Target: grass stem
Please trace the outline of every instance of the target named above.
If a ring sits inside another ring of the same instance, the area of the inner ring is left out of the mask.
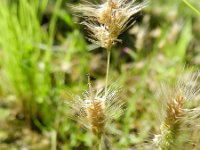
[[[196,13],[199,15],[200,15],[200,11],[196,9],[193,5],[186,0],[183,0],[184,3],[189,7]]]
[[[105,99],[106,99],[108,91],[108,84],[109,76],[110,62],[110,55],[111,51],[110,53],[111,49],[112,48],[108,48],[107,51],[107,61],[106,74],[105,87]]]
[[[103,138],[100,138],[99,141],[98,145],[99,144],[98,146],[98,150],[102,150],[102,144],[101,139]]]

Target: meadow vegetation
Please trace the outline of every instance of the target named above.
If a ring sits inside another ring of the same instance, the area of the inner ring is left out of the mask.
[[[198,150],[200,146],[199,130],[200,122],[200,75],[199,71],[200,61],[200,3],[196,0],[188,0],[166,1],[162,0],[142,1],[110,0],[102,2],[98,1],[48,0],[0,0],[0,112],[0,150],[9,150],[25,149],[38,150],[56,150],[116,149],[125,150],[129,149],[148,150],[156,149],[167,150],[186,150],[191,149]]]

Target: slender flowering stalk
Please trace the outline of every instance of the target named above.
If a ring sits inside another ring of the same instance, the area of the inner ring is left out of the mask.
[[[110,61],[110,52],[111,54],[110,50],[111,51],[110,47],[107,51],[107,66],[106,70],[107,68],[106,73],[105,87],[105,99],[107,96],[108,88],[107,90],[108,86],[108,81],[109,75]]]
[[[121,41],[118,37],[119,35],[127,29],[134,24],[133,18],[133,15],[140,11],[140,10],[146,6],[146,3],[141,3],[139,4],[134,1],[122,0],[108,0],[101,4],[82,4],[76,7],[72,6],[72,7],[75,12],[80,13],[84,19],[85,20],[81,23],[87,27],[89,33],[88,40],[94,43],[107,50],[107,67],[106,71],[105,88],[105,97],[106,99],[107,92],[109,73],[110,57],[110,53],[112,46],[118,42],[122,42]]]
[[[91,130],[101,141],[102,135],[104,135],[106,127],[106,124],[118,116],[122,113],[122,103],[117,97],[118,90],[112,89],[109,85],[109,77],[111,48],[115,44],[122,41],[117,37],[127,29],[134,24],[133,15],[140,11],[144,6],[145,8],[146,3],[137,4],[133,1],[123,0],[108,0],[101,4],[93,4],[88,2],[87,4],[82,4],[78,6],[72,6],[73,10],[78,13],[82,16],[84,21],[81,23],[87,27],[88,33],[88,40],[93,43],[98,45],[101,47],[106,49],[107,53],[107,63],[105,85],[105,90],[97,91],[95,92],[91,86],[89,81],[89,90],[82,100],[82,98],[78,97],[73,101],[76,102],[70,105],[72,109],[76,115],[74,118],[83,125],[87,128]],[[101,147],[101,142],[99,142],[99,149],[103,149]]]
[[[179,142],[180,144],[179,138],[180,136],[188,126],[189,124],[188,118],[192,118],[190,111],[193,112],[194,109],[189,109],[187,108],[187,104],[195,99],[200,90],[199,85],[198,87],[197,82],[199,75],[198,73],[191,75],[187,75],[187,77],[181,77],[176,83],[174,88],[167,88],[165,87],[161,90],[163,91],[161,97],[163,101],[164,105],[164,112],[165,112],[163,121],[162,122],[160,128],[160,134],[156,135],[155,136],[153,142],[157,145],[159,149],[164,150],[170,150],[177,149],[178,145]]]

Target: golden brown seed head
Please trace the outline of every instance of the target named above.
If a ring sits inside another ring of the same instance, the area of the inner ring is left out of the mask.
[[[85,20],[83,22],[88,28],[89,32],[91,33],[89,36],[90,41],[98,45],[107,49],[109,48],[117,42],[119,42],[118,36],[128,28],[132,25],[133,25],[132,20],[133,15],[140,11],[140,10],[146,6],[146,3],[136,4],[132,1],[122,0],[109,0],[102,4],[96,5],[93,4],[89,5],[84,5],[84,4],[77,7],[73,7],[75,12],[81,13]],[[102,30],[97,30],[97,28],[101,28],[105,31],[102,32]]]
[[[167,114],[166,118],[165,123],[169,125],[177,123],[180,118],[181,120],[181,118],[183,115],[183,110],[185,102],[184,98],[183,97],[178,95],[179,96],[174,97],[176,98],[167,103],[167,111],[166,109],[167,113],[165,114]]]
[[[93,132],[93,134],[99,138],[105,134],[107,130],[107,125],[122,115],[123,111],[123,107],[124,103],[118,98],[119,90],[110,87],[108,90],[108,94],[105,100],[105,96],[104,91],[105,90],[95,91],[89,85],[89,91],[86,91],[83,97],[75,96],[70,97],[74,100],[66,102],[70,108],[71,111],[70,118],[78,122],[84,127],[89,130]]]
[[[195,74],[182,75],[178,80],[173,88],[165,87],[162,89],[161,98],[163,100],[162,103],[164,107],[164,112],[165,112],[163,120],[160,127],[160,134],[156,135],[155,134],[154,142],[160,149],[164,150],[173,149],[177,146],[180,134],[182,134],[184,130],[183,131],[184,127],[188,127],[189,123],[188,118],[195,118],[195,114],[191,115],[191,112],[195,109],[189,110],[191,109],[187,109],[187,103],[194,100],[197,96],[200,90],[197,81],[199,77],[199,73],[195,73]]]
[[[97,134],[97,137],[101,137],[103,134],[106,121],[106,117],[103,106],[101,100],[94,100],[94,101],[91,105],[86,108],[88,112],[88,119],[90,123],[92,131],[96,136]]]

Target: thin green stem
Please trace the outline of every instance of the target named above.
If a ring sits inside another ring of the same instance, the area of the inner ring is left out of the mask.
[[[196,9],[193,5],[186,0],[183,0],[184,3],[189,7],[196,13],[199,15],[200,15],[200,11]]]
[[[98,146],[98,150],[102,150],[102,144],[101,139],[103,138],[100,138],[99,141],[98,145],[99,144]]]
[[[54,12],[51,20],[49,26],[49,46],[51,47],[52,46],[55,34],[55,29],[58,18],[58,13],[62,4],[62,1],[64,0],[57,0],[55,4]]]
[[[109,76],[110,62],[110,53],[111,49],[109,47],[107,50],[107,61],[106,74],[105,87],[105,99],[106,99],[108,91],[108,84]]]
[[[56,150],[57,144],[57,132],[54,130],[52,130],[51,133],[51,150]]]

